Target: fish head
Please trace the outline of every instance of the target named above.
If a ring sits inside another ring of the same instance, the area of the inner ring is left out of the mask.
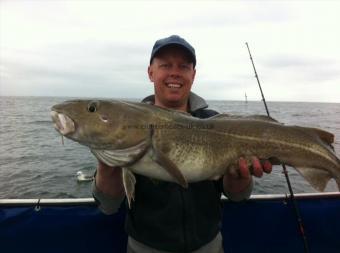
[[[119,101],[97,100],[71,100],[55,105],[51,109],[51,115],[55,128],[59,133],[68,138],[94,149],[113,149],[130,147],[141,141],[145,136],[143,132],[139,131],[133,131],[133,129],[127,129],[126,126],[135,124],[137,119],[141,118],[134,109]]]

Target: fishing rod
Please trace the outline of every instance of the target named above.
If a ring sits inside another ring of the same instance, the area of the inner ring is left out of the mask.
[[[270,115],[266,102],[262,89],[258,76],[253,60],[252,55],[251,55],[249,47],[247,42],[244,44],[246,44],[250,57],[251,61],[255,74],[255,76],[257,80],[261,94],[263,103],[264,103],[265,109],[267,113],[267,116],[270,117]]]
[[[293,190],[290,181],[286,167],[286,166],[282,161],[283,172],[285,176],[288,187],[290,193],[290,197],[292,204],[293,202],[293,207],[296,217],[301,235],[303,240],[304,246],[304,252],[306,253],[310,253],[309,246],[305,232],[304,226],[299,209]],[[246,41],[245,45],[246,44],[250,58],[255,74],[259,87],[264,105],[267,113],[267,116],[270,117],[270,115],[266,102],[263,92],[256,69],[254,63],[249,47],[248,43]]]

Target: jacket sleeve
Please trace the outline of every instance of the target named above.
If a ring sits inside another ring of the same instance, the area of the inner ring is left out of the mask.
[[[97,188],[96,185],[96,181],[94,178],[92,185],[92,194],[98,206],[98,207],[104,214],[111,215],[117,212],[123,201],[125,197],[125,196],[116,197],[116,198],[104,193]]]

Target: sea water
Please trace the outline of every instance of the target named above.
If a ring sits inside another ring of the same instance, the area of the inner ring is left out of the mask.
[[[65,138],[63,146],[60,135],[54,129],[50,116],[50,109],[53,105],[69,99],[58,97],[0,97],[0,198],[64,198],[91,197],[91,182],[78,182],[76,176],[77,171],[82,171],[86,174],[93,174],[97,164],[96,160],[87,147],[78,144]],[[340,157],[340,104],[334,103],[273,102],[267,102],[272,117],[281,122],[286,124],[320,128],[335,134],[335,142],[334,147],[336,152]],[[247,101],[208,101],[211,108],[223,113],[243,115],[259,114],[266,115],[262,101]],[[267,194],[288,193],[287,184],[281,166],[274,166],[272,173],[255,180],[254,194]],[[316,192],[294,169],[288,167],[289,176],[295,193],[310,192]],[[330,182],[326,189],[328,191],[336,191],[335,182]]]

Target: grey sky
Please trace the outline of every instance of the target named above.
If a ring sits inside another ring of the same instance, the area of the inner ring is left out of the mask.
[[[93,1],[89,0],[61,1],[12,1],[0,0],[0,95],[19,95],[132,98],[141,98],[153,92],[153,86],[149,81],[146,73],[150,52],[155,40],[174,34],[178,34],[185,38],[195,47],[198,61],[196,78],[193,90],[208,99],[242,100],[246,91],[249,100],[259,100],[260,96],[245,43],[249,43],[267,100],[276,101],[307,101],[340,102],[340,35],[338,31],[340,22],[340,3],[336,1],[173,1]]]

